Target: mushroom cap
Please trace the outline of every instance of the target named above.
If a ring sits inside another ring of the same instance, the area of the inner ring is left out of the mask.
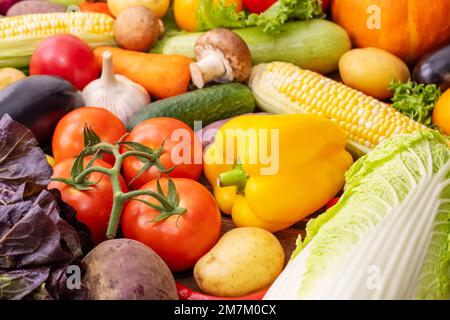
[[[205,33],[197,39],[195,47],[195,53],[198,59],[204,50],[212,49],[221,51],[232,67],[235,79],[239,82],[245,81],[250,75],[252,64],[252,59],[250,51],[244,40],[238,35],[232,31],[224,28],[216,28]]]

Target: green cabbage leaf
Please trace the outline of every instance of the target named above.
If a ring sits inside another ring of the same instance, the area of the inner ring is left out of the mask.
[[[358,160],[346,174],[346,184],[343,195],[338,203],[322,215],[308,223],[306,239],[298,242],[298,246],[286,268],[269,290],[264,299],[450,299],[450,150],[445,139],[436,131],[426,130],[410,135],[400,135],[385,141],[371,152]]]

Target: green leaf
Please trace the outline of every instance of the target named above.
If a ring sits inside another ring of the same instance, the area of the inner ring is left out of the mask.
[[[157,189],[159,194],[165,197],[165,195],[162,189],[159,178],[157,181]]]
[[[154,204],[142,199],[134,198],[130,200],[132,200],[137,201],[143,203],[148,206],[160,212],[164,212],[165,211],[164,207]]]
[[[123,142],[119,142],[119,144],[131,147],[133,150],[146,153],[150,155],[152,155],[156,152],[154,150],[142,144],[135,142],[129,141],[125,141]]]
[[[165,212],[155,218],[150,221],[152,222],[159,222],[165,220],[174,215],[172,212]]]
[[[197,13],[198,31],[204,31],[219,27],[226,28],[242,28],[254,26],[260,27],[264,33],[270,34],[274,34],[280,31],[283,24],[290,20],[308,20],[316,18],[322,18],[326,15],[322,12],[322,0],[280,0],[274,3],[271,7],[261,14],[251,14],[247,16],[246,11],[236,12],[235,4],[228,5],[226,1],[222,0],[216,4],[211,0],[201,0]]]
[[[84,145],[86,147],[91,147],[100,143],[101,142],[99,137],[94,131],[93,129],[86,124],[85,125],[83,133]]]
[[[261,14],[250,14],[247,20],[247,26],[257,26],[263,29],[263,32],[270,34],[274,34],[280,32],[283,24],[292,19],[301,20],[308,20],[316,18],[323,18],[324,16],[321,6],[321,1],[317,0],[279,0],[272,5],[271,7]]]
[[[74,179],[80,175],[83,172],[84,168],[84,161],[86,150],[87,149],[83,149],[79,154],[75,160],[73,166],[71,170],[71,175],[72,179]]]
[[[418,84],[408,79],[408,82],[404,83],[392,81],[389,87],[390,90],[394,91],[394,96],[392,99],[392,107],[394,108],[403,114],[429,127],[433,127],[432,120],[432,114],[435,106],[441,94],[441,91],[439,87],[433,84],[430,85]]]
[[[168,169],[167,170],[161,162],[160,162],[159,158],[156,158],[153,163],[154,166],[162,173],[169,173],[173,171],[176,167],[175,165]]]
[[[92,167],[95,161],[95,160],[100,159],[102,158],[100,152],[101,154],[101,150],[99,149],[97,149],[95,153],[92,156],[92,157],[88,163],[85,169]]]
[[[360,158],[347,172],[344,192],[338,203],[317,218],[307,223],[307,235],[302,244],[300,240],[298,247],[287,266],[268,291],[265,299],[361,299],[365,300],[382,299],[390,300],[429,299],[449,299],[450,295],[450,241],[450,150],[445,139],[436,130],[422,130],[413,134],[399,135],[384,141],[370,153]]]
[[[168,196],[167,194],[168,201],[176,207],[178,207],[179,203],[179,199],[177,191],[174,183],[172,179],[168,179]]]
[[[132,178],[128,184],[130,186],[147,170],[152,166],[152,162],[145,158],[139,157],[138,157],[144,164],[143,166],[138,172],[135,176],[135,177]]]

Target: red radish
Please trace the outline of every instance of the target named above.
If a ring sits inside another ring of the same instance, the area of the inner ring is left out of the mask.
[[[100,68],[90,47],[84,42],[75,36],[69,35],[59,35],[48,38],[40,43],[32,58],[30,65],[30,75],[49,75],[58,76],[71,82],[76,87],[81,90],[89,83],[99,77],[100,72]]]

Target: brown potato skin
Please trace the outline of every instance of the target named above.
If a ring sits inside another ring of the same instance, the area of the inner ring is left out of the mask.
[[[285,259],[284,250],[277,238],[269,232],[263,229],[251,227],[246,227],[242,228],[236,228],[226,233],[209,252],[198,261],[194,268],[194,277],[199,288],[204,292],[213,296],[226,297],[241,297],[263,289],[269,287],[281,272],[284,266]]]
[[[85,272],[83,279],[83,283],[86,287],[88,292],[88,299],[93,300],[178,300],[178,296],[174,279],[169,269],[159,256],[148,247],[137,241],[129,239],[116,239],[103,242],[86,255],[83,261]]]
[[[127,50],[140,51],[144,52],[149,50],[157,40],[161,33],[160,25],[157,18],[152,11],[144,7],[131,7],[122,12],[117,18],[115,22],[114,29],[115,38],[119,46]]]
[[[342,80],[347,85],[379,100],[385,100],[392,97],[395,92],[388,90],[391,80],[397,81],[406,82],[411,75],[407,66],[401,59],[386,51],[380,49],[370,48],[361,48],[350,50],[342,56],[339,62],[339,69]]]

